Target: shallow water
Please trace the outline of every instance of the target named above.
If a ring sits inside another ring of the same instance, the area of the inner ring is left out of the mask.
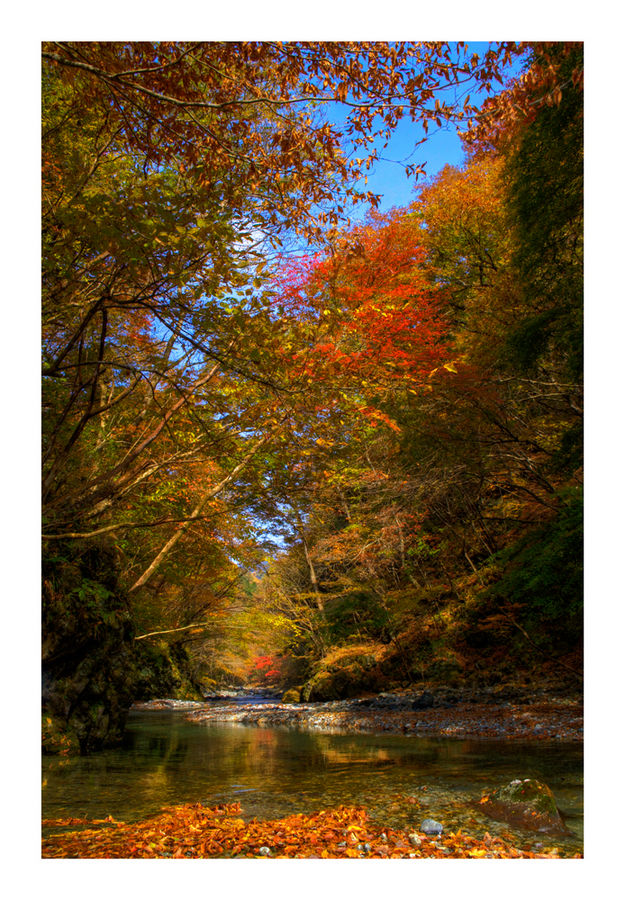
[[[168,805],[201,801],[209,805],[239,801],[245,818],[271,819],[296,812],[310,812],[340,804],[366,806],[373,819],[394,828],[417,827],[427,816],[443,823],[446,831],[462,829],[481,838],[485,831],[512,839],[516,846],[531,849],[538,843],[570,854],[582,851],[583,777],[582,747],[578,744],[430,738],[390,734],[325,734],[309,731],[228,724],[197,725],[186,722],[182,711],[131,711],[123,746],[84,757],[43,758],[43,818],[88,817],[136,821]],[[534,777],[548,783],[573,835],[559,838],[515,830],[489,819],[473,806],[484,791],[516,778]]]

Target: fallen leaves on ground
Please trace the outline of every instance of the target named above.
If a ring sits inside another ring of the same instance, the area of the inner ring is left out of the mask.
[[[539,853],[519,850],[501,839],[485,834],[483,840],[458,832],[429,837],[417,831],[399,831],[373,824],[364,808],[342,806],[312,814],[295,814],[276,821],[243,821],[240,804],[234,803],[209,808],[199,804],[189,804],[168,808],[146,821],[128,824],[111,819],[86,821],[74,819],[44,820],[44,827],[66,827],[79,824],[100,825],[82,830],[61,833],[44,838],[42,858],[367,858],[371,859],[388,858],[559,858],[557,850],[549,850]]]

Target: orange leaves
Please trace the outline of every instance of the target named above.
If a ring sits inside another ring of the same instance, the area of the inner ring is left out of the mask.
[[[426,252],[420,247],[421,230],[415,221],[395,213],[387,215],[372,214],[366,225],[345,234],[326,259],[319,256],[286,262],[274,281],[277,311],[287,317],[291,331],[288,356],[283,360],[293,379],[314,389],[321,384],[335,396],[346,400],[346,392],[359,400],[358,411],[366,410],[364,415],[373,425],[382,420],[394,431],[398,426],[366,402],[374,390],[376,408],[386,392],[393,391],[397,383],[409,378],[413,388],[426,383],[428,373],[443,361],[446,326],[439,314],[437,291],[427,280],[422,267]]]
[[[579,52],[582,45],[577,42],[532,42],[531,46],[533,54],[529,67],[511,86],[497,95],[488,98],[484,104],[480,115],[470,122],[471,127],[464,138],[477,144],[481,142],[496,144],[511,133],[522,123],[532,119],[541,106],[557,106],[562,100],[562,89],[569,86],[568,79],[563,81],[552,61],[554,47],[565,59],[569,54]],[[574,68],[570,82],[574,90],[583,90],[583,67]]]
[[[458,832],[431,837],[422,834],[416,847],[411,843],[408,833],[371,824],[363,808],[340,807],[311,814],[295,814],[277,821],[243,821],[239,804],[222,805],[212,808],[192,804],[165,809],[155,818],[132,824],[115,822],[116,828],[110,828],[111,820],[104,820],[110,826],[60,834],[43,839],[43,858],[234,858],[320,858],[324,859],[397,858],[498,858],[533,857],[538,855],[519,851],[502,840],[485,834],[483,842]],[[44,823],[48,828],[71,824],[83,824],[86,820],[49,820]]]

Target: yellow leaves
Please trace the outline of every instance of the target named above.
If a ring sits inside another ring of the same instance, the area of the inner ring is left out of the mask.
[[[483,849],[475,849],[469,851],[468,856],[472,858],[482,858],[486,856],[487,850]]]
[[[435,368],[428,373],[428,378],[431,379],[443,370],[444,370],[452,374],[458,374],[458,370],[454,362],[451,361]],[[431,387],[430,385],[425,387]],[[415,393],[414,391],[411,392]]]

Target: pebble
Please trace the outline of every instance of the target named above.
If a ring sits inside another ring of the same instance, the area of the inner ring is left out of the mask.
[[[464,689],[456,691],[454,696],[436,695],[434,706],[414,709],[414,703],[421,701],[415,692],[386,693],[373,698],[288,705],[268,702],[261,704],[239,702],[223,706],[171,700],[161,700],[135,705],[141,709],[186,708],[188,720],[199,723],[209,721],[233,721],[257,725],[294,727],[327,732],[402,732],[411,734],[470,735],[480,735],[499,738],[554,739],[581,740],[583,735],[583,719],[576,699],[564,700],[541,695],[541,702],[551,704],[548,708],[536,708],[537,694],[532,698],[534,706],[529,703],[529,697],[519,696],[514,705],[495,692],[484,689],[478,695]]]
[[[429,834],[441,834],[443,831],[443,825],[433,819],[427,818],[422,823],[420,829],[422,833]]]
[[[411,845],[414,846],[420,846],[422,842],[421,838],[416,833],[412,833],[410,834],[409,835],[409,840]]]
[[[271,856],[271,851],[269,847],[263,846],[264,847],[260,847],[259,852],[260,855],[265,856]]]

